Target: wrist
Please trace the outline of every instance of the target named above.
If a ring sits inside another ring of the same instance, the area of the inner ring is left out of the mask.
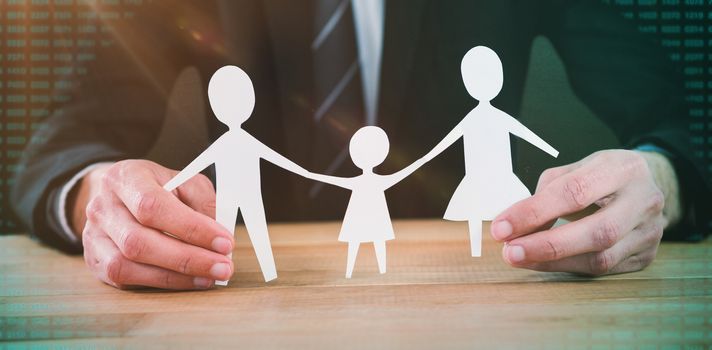
[[[70,227],[77,238],[81,239],[82,232],[86,223],[86,207],[89,201],[99,192],[103,175],[112,164],[106,163],[97,166],[81,178],[68,194],[66,204],[68,221]]]
[[[640,154],[646,161],[653,177],[655,183],[662,192],[664,196],[665,200],[663,211],[663,215],[666,221],[665,228],[672,227],[681,221],[683,212],[680,188],[676,172],[672,163],[666,156],[658,152],[645,151],[641,150],[635,151]]]

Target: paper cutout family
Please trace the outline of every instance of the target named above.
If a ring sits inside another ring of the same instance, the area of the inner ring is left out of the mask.
[[[252,114],[255,102],[254,90],[249,76],[237,66],[224,66],[216,71],[209,82],[208,93],[210,105],[216,117],[230,129],[163,187],[170,192],[210,165],[215,163],[216,183],[216,221],[234,234],[238,210],[242,211],[244,222],[265,280],[269,281],[277,277],[266,221],[260,186],[260,159],[264,159],[278,166],[304,177],[347,189],[352,191],[338,240],[348,243],[346,278],[351,277],[360,243],[373,242],[380,273],[386,273],[386,241],[395,238],[384,192],[444,151],[461,137],[464,141],[465,175],[451,199],[443,219],[455,221],[468,221],[472,256],[481,256],[482,223],[489,220],[514,203],[531,195],[529,191],[513,172],[509,134],[514,134],[555,157],[559,156],[557,151],[514,118],[489,103],[499,94],[503,84],[502,62],[494,51],[484,46],[477,46],[467,52],[460,65],[467,93],[480,102],[452,131],[427,154],[399,172],[389,175],[378,175],[372,170],[385,160],[389,151],[389,141],[385,131],[375,126],[366,126],[358,130],[350,140],[349,151],[354,164],[364,172],[360,176],[345,178],[312,173],[272,150],[240,127]],[[476,167],[486,165],[486,170],[477,171]],[[220,285],[226,285],[228,281],[216,281]]]

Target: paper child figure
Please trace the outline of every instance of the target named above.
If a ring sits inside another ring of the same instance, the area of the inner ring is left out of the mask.
[[[445,220],[468,221],[469,225],[472,257],[481,257],[482,221],[491,221],[502,211],[516,202],[530,196],[530,192],[513,172],[510,142],[510,133],[524,139],[554,157],[558,157],[558,151],[544,141],[511,116],[491,105],[490,101],[498,95],[503,85],[503,70],[501,61],[494,51],[484,46],[477,46],[467,52],[461,63],[461,70],[466,90],[480,103],[425,157],[431,157],[442,152],[463,136],[466,174],[453,196],[444,215]]]
[[[230,128],[183,170],[165,185],[164,189],[171,191],[210,165],[215,163],[216,183],[216,221],[234,234],[238,210],[241,210],[243,218],[265,280],[269,281],[277,277],[276,270],[269,238],[261,192],[260,179],[260,158],[293,172],[305,176],[308,172],[271,149],[242,129],[241,125],[251,116],[255,102],[255,96],[252,83],[248,75],[237,66],[225,66],[216,71],[209,82],[208,93],[210,105],[216,117]],[[227,285],[227,281],[216,281],[217,285]]]
[[[373,242],[380,273],[386,273],[386,241],[394,238],[394,233],[384,192],[412,173],[430,159],[422,158],[398,172],[391,175],[381,175],[373,173],[373,169],[384,161],[389,151],[389,141],[385,132],[380,128],[373,126],[368,126],[360,129],[353,135],[349,147],[350,155],[355,165],[363,170],[363,174],[350,178],[337,177],[310,173],[307,177],[326,183],[348,189],[352,191],[338,240],[344,242],[348,242],[348,248],[346,278],[351,278],[358,250],[361,243],[368,242]]]

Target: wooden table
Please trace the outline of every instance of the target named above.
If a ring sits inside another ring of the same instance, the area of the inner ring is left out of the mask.
[[[121,291],[102,284],[88,272],[81,257],[66,256],[19,236],[0,237],[0,343],[0,348],[33,348],[46,346],[96,348],[146,347],[159,348],[296,348],[359,349],[398,348],[473,348],[690,349],[712,349],[712,240],[697,244],[663,243],[654,264],[642,272],[591,279],[559,273],[539,273],[511,268],[500,259],[501,245],[485,235],[482,258],[470,258],[466,225],[435,220],[395,222],[397,240],[388,242],[388,273],[379,275],[371,244],[362,246],[352,280],[345,279],[346,244],[337,242],[339,223],[270,225],[279,279],[264,284],[244,230],[239,229],[235,259],[237,270],[228,287],[203,292]]]

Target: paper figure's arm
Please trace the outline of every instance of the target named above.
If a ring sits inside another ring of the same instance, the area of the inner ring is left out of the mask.
[[[352,182],[350,178],[339,177],[320,174],[314,173],[309,172],[309,173],[306,177],[310,179],[343,188],[348,189],[352,189],[351,182]]]
[[[388,188],[393,186],[414,172],[419,168],[436,157],[448,148],[455,142],[463,136],[462,122],[461,122],[451,130],[433,149],[424,156],[409,166],[393,174],[388,176]]]
[[[308,177],[309,172],[307,170],[283,156],[255,139],[258,144],[259,151],[260,153],[260,157],[277,166],[294,173],[304,177]]]
[[[559,152],[546,142],[529,129],[516,119],[508,115],[503,113],[505,118],[508,122],[508,128],[511,133],[523,139],[547,153],[553,157],[558,157]]]
[[[430,159],[426,159],[426,157],[422,157],[407,167],[393,174],[387,176],[387,189],[395,185],[410,175],[422,166],[427,163]]]
[[[431,151],[422,158],[426,163],[428,162],[440,154],[448,148],[461,137],[463,136],[462,121],[456,127],[452,129],[450,133],[443,138]]]
[[[172,191],[210,165],[214,163],[214,153],[216,152],[219,145],[220,139],[218,139],[189,164],[166,184],[162,187],[168,191]]]

